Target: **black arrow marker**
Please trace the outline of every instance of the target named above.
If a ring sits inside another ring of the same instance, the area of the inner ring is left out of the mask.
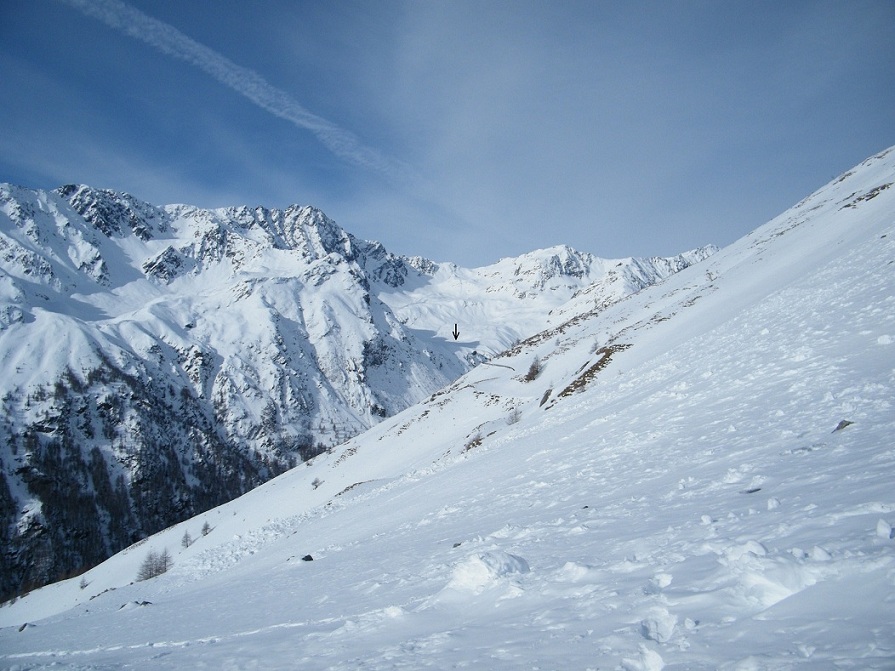
[[[454,324],[454,329],[452,333],[453,336],[455,341],[458,339],[459,335],[459,330],[458,332],[457,324]]]

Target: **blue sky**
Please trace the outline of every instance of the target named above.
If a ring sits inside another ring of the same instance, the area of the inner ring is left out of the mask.
[[[250,2],[73,0],[1,0],[0,5],[0,180],[43,189],[74,182],[122,190],[157,204],[183,202],[204,206],[313,204],[358,237],[379,240],[394,252],[477,266],[540,247],[563,243],[605,257],[668,255],[707,243],[727,245],[873,153],[895,144],[895,7],[893,0],[825,2],[525,2],[276,1]]]

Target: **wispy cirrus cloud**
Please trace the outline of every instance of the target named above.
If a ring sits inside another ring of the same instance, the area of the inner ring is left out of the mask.
[[[393,181],[413,180],[413,171],[408,165],[365,145],[351,132],[311,112],[288,93],[274,86],[253,70],[240,66],[209,47],[191,38],[169,24],[154,18],[119,0],[60,0],[87,15],[125,34],[148,44],[166,55],[189,63],[273,115],[288,121],[298,128],[309,131],[334,155],[350,164],[379,173]]]

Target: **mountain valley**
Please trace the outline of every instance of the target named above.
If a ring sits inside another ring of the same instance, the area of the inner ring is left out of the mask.
[[[408,407],[245,494],[139,541],[81,576],[44,587],[0,608],[0,664],[10,668],[241,668],[294,669],[546,668],[657,671],[664,669],[890,669],[895,655],[895,496],[893,490],[895,415],[895,158],[895,147],[868,159],[735,243],[643,289],[607,303],[599,293],[614,280],[596,278],[555,307],[539,333],[496,332],[477,341],[510,345]],[[421,279],[407,271],[403,300],[387,303],[396,323],[439,333],[447,349],[430,350],[447,367],[462,364],[464,351],[451,353],[450,324],[435,327],[441,313],[407,314]],[[146,558],[163,554],[171,561],[156,578],[137,580]]]
[[[712,254],[711,246],[670,259],[603,260],[565,247],[541,250],[478,269],[392,255],[378,243],[357,240],[316,208],[295,206],[282,210],[242,207],[208,210],[182,205],[154,206],[124,194],[71,185],[46,193],[3,184],[0,190],[0,392],[3,408],[0,495],[0,594],[9,597],[83,570],[148,535],[229,500],[356,435],[434,393],[521,338],[541,330],[560,316],[550,314],[574,297],[605,306]],[[461,338],[450,335],[458,322]]]

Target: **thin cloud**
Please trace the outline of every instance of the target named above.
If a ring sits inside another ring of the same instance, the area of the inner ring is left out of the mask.
[[[351,164],[378,172],[395,181],[412,179],[412,172],[407,165],[383,155],[375,149],[363,145],[354,134],[309,111],[290,95],[272,85],[257,73],[239,65],[212,49],[192,39],[169,24],[151,17],[119,0],[62,0],[63,2],[129,36],[140,40],[168,55],[191,64],[272,114],[290,122],[298,128],[311,131],[326,148],[336,156]]]

